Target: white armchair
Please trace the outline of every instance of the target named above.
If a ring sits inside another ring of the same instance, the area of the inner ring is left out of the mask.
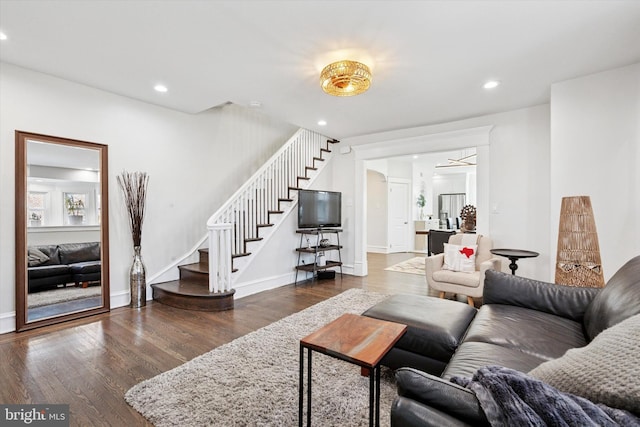
[[[425,264],[426,281],[430,289],[439,291],[439,298],[445,298],[445,292],[464,295],[467,296],[467,304],[474,306],[473,298],[482,297],[483,293],[485,271],[491,269],[501,271],[501,260],[498,258],[494,258],[490,251],[492,248],[492,242],[491,238],[484,236],[478,236],[478,244],[475,262],[475,272],[461,272],[443,269],[444,261],[444,253],[426,257]],[[462,245],[463,234],[456,234],[449,238],[449,244]]]

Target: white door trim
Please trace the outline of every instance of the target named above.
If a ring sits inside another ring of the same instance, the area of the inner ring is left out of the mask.
[[[366,211],[367,201],[366,172],[365,161],[382,158],[414,154],[461,149],[471,147],[477,147],[477,208],[479,212],[477,226],[479,232],[488,233],[489,219],[489,166],[490,157],[489,152],[491,125],[447,132],[421,134],[409,136],[403,136],[407,130],[362,137],[358,137],[359,140],[366,138],[378,141],[367,144],[352,146],[355,156],[355,215],[355,248],[354,275],[363,276],[368,275],[367,255],[367,219]]]

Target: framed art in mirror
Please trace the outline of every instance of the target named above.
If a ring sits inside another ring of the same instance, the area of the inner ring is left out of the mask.
[[[21,131],[15,131],[16,149],[15,186],[16,330],[21,331],[109,311],[108,168],[108,147],[102,144]]]

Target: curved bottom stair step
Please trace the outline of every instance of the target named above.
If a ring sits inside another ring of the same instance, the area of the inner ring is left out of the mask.
[[[233,297],[235,293],[234,289],[227,292],[223,292],[215,293],[209,292],[208,287],[204,286],[200,283],[182,280],[177,280],[156,284],[152,284],[153,300],[163,304],[182,309],[205,311],[221,311],[233,309],[234,305],[234,301]]]

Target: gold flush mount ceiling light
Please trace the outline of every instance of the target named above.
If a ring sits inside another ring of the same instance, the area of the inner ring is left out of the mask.
[[[369,89],[371,82],[371,73],[369,68],[365,65],[359,62],[347,60],[343,60],[329,64],[321,71],[320,82],[323,90],[328,94],[335,96],[353,96],[363,93]]]

